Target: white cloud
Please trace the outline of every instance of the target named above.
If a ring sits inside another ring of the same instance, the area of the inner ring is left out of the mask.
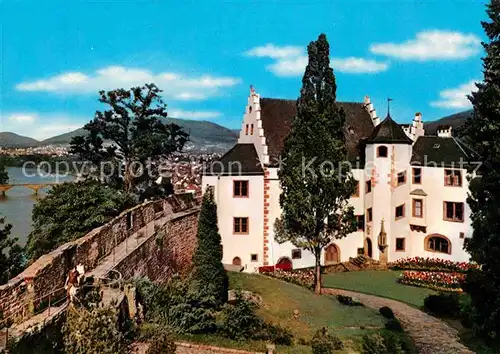
[[[479,53],[481,48],[481,41],[475,34],[466,34],[458,32],[434,30],[429,30],[417,33],[416,38],[400,43],[375,43],[370,46],[370,51],[375,54],[383,55],[404,60],[417,60],[421,61],[432,60],[441,60],[464,59]]]
[[[266,67],[267,70],[278,76],[285,77],[293,77],[302,75],[308,62],[308,58],[304,51],[303,47],[295,46],[277,46],[273,44],[266,44],[265,46],[255,47],[243,53],[248,56],[272,58],[274,62]],[[345,58],[331,58],[331,65],[335,71],[345,73],[355,74],[366,73],[375,73],[387,70],[390,65],[386,62],[379,62],[375,60],[356,57],[349,57]]]
[[[165,98],[185,100],[199,100],[218,95],[221,89],[234,86],[239,83],[240,79],[232,77],[217,77],[209,75],[204,75],[196,77],[188,77],[178,73],[166,72],[154,73],[145,69],[116,66],[109,66],[98,70],[89,75],[79,72],[69,72],[46,78],[33,81],[23,82],[16,85],[16,89],[20,91],[38,91],[68,94],[95,94],[101,90],[110,90],[118,88],[128,88],[146,83],[154,83],[163,91],[162,96]]]
[[[281,59],[272,64],[268,65],[266,68],[273,73],[278,76],[286,77],[289,76],[298,76],[303,75],[308,62],[308,56],[299,56],[299,57],[288,59]]]
[[[346,58],[331,58],[331,65],[333,68],[335,70],[346,73],[375,73],[388,70],[389,64],[386,62],[379,62],[374,60],[361,58],[351,57]]]
[[[470,95],[472,91],[476,91],[475,80],[472,80],[455,88],[447,89],[440,92],[440,100],[431,102],[431,106],[443,108],[463,109],[470,108],[471,104],[466,95]]]
[[[194,111],[174,110],[170,110],[172,111],[168,111],[169,118],[170,117],[178,118],[191,119],[202,119],[215,118],[219,117],[222,113],[215,111]]]
[[[9,115],[7,119],[15,123],[31,123],[35,121],[36,117],[36,115],[23,113],[15,113],[10,115]]]
[[[34,138],[38,140],[42,140],[61,134],[69,132],[82,127],[90,119],[79,117],[72,117],[62,114],[46,114],[26,113],[11,113],[0,116],[0,131],[12,132],[20,135]]]
[[[292,57],[299,56],[303,54],[303,48],[299,46],[275,46],[274,44],[268,43],[267,45],[252,48],[244,53],[244,54],[248,56],[261,57],[267,57],[275,59],[286,58]]]

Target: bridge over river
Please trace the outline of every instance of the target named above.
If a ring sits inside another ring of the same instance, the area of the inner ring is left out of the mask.
[[[7,184],[0,184],[0,194],[5,195],[6,192],[11,189],[17,187],[21,187],[28,188],[34,191],[34,194],[38,194],[38,190],[55,185],[61,183],[52,182],[54,183],[33,183],[35,184],[27,183]]]

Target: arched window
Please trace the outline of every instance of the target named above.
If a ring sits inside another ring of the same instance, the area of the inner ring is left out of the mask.
[[[424,241],[425,242],[424,246],[426,251],[444,253],[451,254],[451,243],[449,239],[442,235],[437,234],[434,234],[427,236]]]
[[[241,259],[238,257],[234,257],[232,263],[232,264],[237,266],[241,266]]]
[[[379,146],[377,149],[377,157],[387,157],[388,155],[388,148],[385,146]]]

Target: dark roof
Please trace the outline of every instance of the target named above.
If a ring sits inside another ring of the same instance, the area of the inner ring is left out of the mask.
[[[450,137],[420,136],[413,146],[413,151],[411,163],[413,165],[419,165],[431,167],[460,167],[460,161],[467,165],[474,160],[473,152],[454,138]]]
[[[401,144],[412,144],[412,140],[408,137],[399,124],[392,119],[389,114],[381,123],[374,128],[372,132],[367,141],[367,143],[378,143]]]
[[[290,132],[292,120],[296,115],[296,100],[291,100],[264,98],[260,98],[262,124],[270,159],[270,165],[274,165],[283,149],[285,139]],[[368,137],[373,129],[373,122],[363,103],[351,102],[337,102],[344,110],[346,114],[346,121],[347,147],[349,158],[354,160],[364,153],[364,147],[361,148],[359,142],[363,139]]]
[[[263,170],[253,143],[240,144],[236,144],[232,149],[231,149],[217,161],[210,163],[207,167],[204,172],[205,175],[259,175],[263,174]]]

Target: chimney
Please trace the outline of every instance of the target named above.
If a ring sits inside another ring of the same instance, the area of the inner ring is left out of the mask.
[[[371,118],[374,125],[375,126],[377,126],[380,122],[380,120],[375,109],[374,108],[373,104],[372,104],[369,96],[365,96],[364,99],[364,106],[365,110],[369,113]]]
[[[412,140],[416,140],[419,136],[424,136],[425,134],[424,126],[422,118],[422,113],[416,111],[415,115],[411,129],[411,132],[414,137],[415,138]]]
[[[439,127],[438,125],[437,133],[438,137],[452,137],[452,127],[449,125],[440,125]]]

